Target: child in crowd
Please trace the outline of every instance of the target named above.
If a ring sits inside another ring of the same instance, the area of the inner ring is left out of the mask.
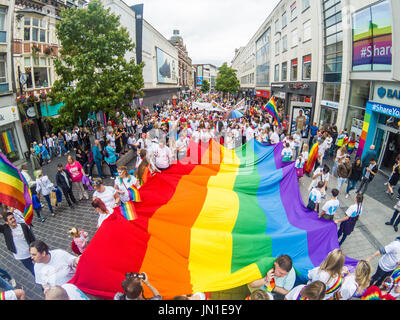
[[[290,144],[289,142],[285,144],[285,148],[283,149],[281,154],[283,157],[282,161],[287,162],[291,161],[291,160],[293,153],[291,146],[290,148]]]
[[[305,161],[302,154],[299,154],[299,155],[296,161],[295,166],[298,180],[300,183],[300,180],[303,176],[304,175],[304,171],[303,166],[304,168]]]
[[[285,297],[285,300],[324,300],[326,290],[326,286],[324,282],[320,281],[315,281],[307,285],[301,285],[297,286],[290,291]]]
[[[87,232],[83,230],[79,230],[78,228],[74,227],[69,230],[69,235],[73,237],[73,241],[75,244],[75,245],[80,253],[78,254],[82,254],[86,248],[88,244],[89,241],[88,234]]]
[[[319,213],[319,205],[321,202],[321,193],[323,189],[324,185],[324,182],[320,181],[317,186],[317,187],[312,189],[310,193],[309,200],[307,207],[309,209],[318,213]]]
[[[319,215],[319,218],[323,218],[330,221],[334,220],[334,215],[339,207],[339,201],[337,198],[339,194],[339,190],[335,189],[332,189],[331,194],[331,200],[327,201],[324,206],[323,205],[322,211]]]

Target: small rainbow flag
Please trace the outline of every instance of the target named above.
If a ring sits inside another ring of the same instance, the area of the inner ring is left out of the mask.
[[[29,188],[25,180],[22,175],[16,167],[6,158],[4,154],[0,153],[0,202],[10,207],[15,208],[24,213],[24,217],[26,224],[30,225],[32,221],[33,217],[33,213],[32,198]]]
[[[130,198],[130,200],[136,202],[141,202],[141,199],[139,191],[133,184],[129,189],[128,187],[128,191]]]
[[[348,151],[350,154],[354,151],[355,147],[356,141],[349,141],[347,146],[348,150]]]
[[[121,215],[129,221],[133,221],[137,219],[137,216],[133,201],[130,201],[123,204],[119,207]]]
[[[268,112],[275,120],[275,124],[278,124],[280,128],[282,126],[278,115],[278,111],[276,106],[276,102],[274,98],[275,97],[272,97],[267,104],[263,107],[261,109]]]
[[[8,154],[14,151],[15,151],[15,145],[14,145],[10,130],[4,132],[2,132],[1,137],[1,138],[5,148],[5,153]]]
[[[317,141],[312,147],[309,153],[309,157],[307,162],[304,167],[304,171],[306,172],[311,173],[312,170],[316,162],[318,156],[318,152],[319,146]]]
[[[396,269],[393,273],[391,277],[393,278],[395,284],[399,284],[400,280],[400,267]]]

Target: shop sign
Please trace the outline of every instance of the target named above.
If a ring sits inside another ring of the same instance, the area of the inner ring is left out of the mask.
[[[400,118],[400,107],[392,106],[379,103],[377,103],[369,101],[368,103],[367,101],[367,109],[371,109],[372,111],[390,116],[393,116],[397,118]]]
[[[267,98],[270,98],[271,94],[271,92],[270,91],[258,90],[256,92],[256,96]]]
[[[20,120],[19,119],[18,109],[17,106],[10,106],[8,107],[0,108],[0,126]]]
[[[276,92],[275,91],[274,96],[281,99],[285,99],[286,97],[286,93],[284,92]]]
[[[35,108],[34,107],[30,107],[26,110],[26,115],[27,113],[28,117],[32,118],[36,117],[36,116]]]
[[[376,83],[374,86],[374,96],[373,100],[380,103],[385,104],[391,105],[395,104],[396,105],[400,105],[400,84],[377,83]]]
[[[339,109],[339,103],[331,101],[322,100],[321,104],[325,106],[330,107],[335,109]]]

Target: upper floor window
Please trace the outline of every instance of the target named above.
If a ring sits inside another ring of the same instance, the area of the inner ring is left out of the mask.
[[[6,31],[5,28],[6,20],[7,8],[5,7],[0,7],[0,31]]]
[[[34,18],[29,17],[24,19],[24,40],[27,41],[41,42],[46,43],[48,39],[47,24],[45,20],[41,19]]]
[[[303,0],[303,10],[305,10],[309,8],[310,6],[310,0]]]
[[[287,25],[287,17],[286,10],[282,15],[282,28],[286,27]]]
[[[290,9],[291,13],[291,20],[295,19],[297,16],[297,9],[296,2],[295,2],[291,5]]]

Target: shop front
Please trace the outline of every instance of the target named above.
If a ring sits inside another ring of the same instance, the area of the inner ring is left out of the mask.
[[[338,102],[323,100],[321,102],[321,108],[320,121],[319,125],[321,126],[325,126],[333,124],[335,124],[337,121],[339,107],[339,103]]]
[[[374,82],[373,101],[367,102],[362,132],[358,149],[357,156],[363,155],[369,150],[371,145],[375,145],[375,150],[377,154],[377,161],[379,169],[388,176],[391,173],[395,158],[400,154],[400,83],[392,83]]]
[[[289,130],[289,132],[294,133],[298,128],[302,133],[303,137],[306,138],[308,134],[307,126],[311,123],[314,116],[315,101],[317,84],[316,82],[290,82],[286,83],[271,83],[272,93],[277,103],[277,106],[280,116],[283,121],[285,128]]]
[[[27,149],[22,129],[18,108],[17,106],[9,106],[0,108],[0,151],[12,162],[18,164],[25,158],[25,152],[27,152]]]

